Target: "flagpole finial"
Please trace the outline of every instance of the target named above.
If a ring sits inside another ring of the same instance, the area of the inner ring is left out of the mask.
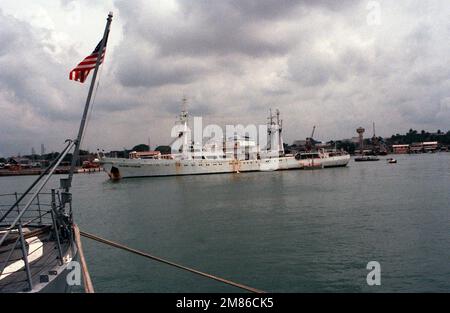
[[[112,18],[113,17],[113,13],[111,10],[108,15],[108,17]]]

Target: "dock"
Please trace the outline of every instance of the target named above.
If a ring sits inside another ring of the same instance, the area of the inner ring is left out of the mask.
[[[21,176],[36,175],[40,175],[46,169],[38,168],[27,168],[23,169],[18,169],[14,170],[6,169],[0,169],[0,177],[7,176]],[[100,167],[94,168],[84,168],[80,167],[75,170],[75,173],[92,173],[105,171]],[[60,167],[55,170],[55,174],[68,174],[70,169],[70,166],[63,166],[61,167]]]

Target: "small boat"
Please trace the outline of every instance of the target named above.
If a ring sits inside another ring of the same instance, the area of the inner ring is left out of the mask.
[[[393,164],[397,163],[397,160],[393,158],[389,158],[388,160],[387,158],[388,163]]]

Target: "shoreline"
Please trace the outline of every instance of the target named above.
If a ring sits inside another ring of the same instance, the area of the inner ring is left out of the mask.
[[[24,176],[39,175],[45,170],[40,168],[38,169],[26,169],[16,170],[0,169],[0,177],[13,176]],[[97,168],[80,168],[82,167],[75,169],[77,170],[73,173],[92,173],[101,172],[105,170],[101,167]],[[56,169],[55,174],[68,174],[69,172],[69,167],[63,167]]]

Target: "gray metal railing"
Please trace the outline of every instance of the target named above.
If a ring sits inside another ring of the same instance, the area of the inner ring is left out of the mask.
[[[61,162],[67,154],[76,144],[70,140],[62,152],[57,158],[31,185],[24,193],[12,193],[0,195],[0,253],[7,256],[0,265],[0,275],[3,275],[6,267],[11,263],[14,252],[18,247],[21,250],[29,289],[33,290],[33,283],[28,256],[26,238],[27,235],[34,234],[33,231],[39,231],[46,228],[51,231],[54,235],[57,245],[60,263],[64,261],[61,246],[60,227],[64,222],[64,208],[68,202],[70,206],[70,210],[69,214],[71,215],[71,206],[70,204],[71,196],[68,191],[71,185],[67,183],[67,179],[61,179],[61,191],[53,189],[49,192],[42,192],[45,186]],[[27,233],[24,233],[24,228],[26,228]]]
[[[11,228],[11,224],[15,221],[21,212],[21,206],[17,204],[17,209],[10,212],[0,225],[0,229],[8,229],[9,233],[0,248],[8,248],[0,252],[7,256],[1,260],[0,267],[0,275],[9,274],[4,272],[7,266],[13,262],[23,260],[25,266],[23,269],[26,273],[29,289],[33,288],[32,274],[28,260],[28,255],[35,251],[27,251],[27,243],[26,232],[31,232],[46,228],[54,235],[58,250],[59,262],[61,263],[63,259],[59,229],[59,221],[57,217],[64,208],[64,203],[61,203],[60,190],[51,190],[51,192],[43,192],[38,194],[31,203],[25,213],[21,214],[19,219],[15,226]],[[21,194],[16,193],[4,194],[0,195],[0,207],[10,207]],[[19,248],[22,254],[19,258],[13,254]],[[24,196],[24,201],[28,198]]]

